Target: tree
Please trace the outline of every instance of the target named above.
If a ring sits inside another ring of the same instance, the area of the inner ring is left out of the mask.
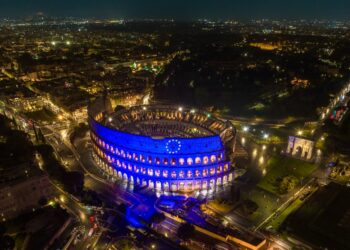
[[[231,195],[232,199],[230,199],[234,202],[238,202],[239,201],[241,197],[240,188],[234,185],[232,185],[231,188]]]
[[[243,204],[244,211],[248,214],[252,214],[257,211],[257,210],[259,207],[254,201],[250,200],[245,200]]]
[[[166,217],[165,216],[163,213],[156,212],[156,214],[155,212],[151,218],[151,223],[159,224],[160,223],[165,220]]]
[[[15,246],[15,242],[13,238],[11,236],[7,235],[4,236],[0,238],[0,243],[1,249],[6,250],[13,250]]]
[[[124,203],[121,203],[117,208],[118,211],[123,214],[126,214],[128,206]]]
[[[195,233],[195,227],[191,224],[187,222],[185,223],[180,225],[179,229],[178,227],[177,235],[179,238],[186,241],[187,240],[194,237]]]
[[[4,224],[0,223],[0,239],[6,232],[6,228]]]
[[[46,197],[44,196],[42,196],[39,200],[38,202],[39,206],[45,206],[47,203],[48,202]]]
[[[289,175],[290,176],[285,176],[281,181],[279,185],[279,192],[282,194],[289,192],[293,189],[294,189],[298,182],[298,180],[295,176]]]
[[[62,181],[68,191],[75,193],[80,193],[83,191],[84,185],[84,176],[81,172],[75,171],[71,171],[73,172],[65,172],[61,181]]]
[[[0,114],[0,133],[2,134],[6,134],[10,129],[10,120],[6,117]]]

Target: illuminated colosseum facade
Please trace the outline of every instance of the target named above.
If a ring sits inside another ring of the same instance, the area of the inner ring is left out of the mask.
[[[108,98],[99,98],[89,105],[89,121],[91,137],[93,148],[93,156],[98,166],[110,175],[124,180],[133,185],[147,186],[157,191],[174,192],[189,192],[214,189],[227,183],[232,180],[232,170],[228,155],[234,151],[235,139],[235,130],[231,123],[217,119],[209,113],[186,108],[154,105],[112,109]]]

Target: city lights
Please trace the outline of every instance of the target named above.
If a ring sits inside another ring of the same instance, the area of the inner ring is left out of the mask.
[[[3,3],[1,26],[2,31],[0,65],[0,163],[0,222],[5,222],[0,231],[0,244],[8,248],[55,249],[201,249],[291,249],[295,248],[350,249],[347,239],[349,189],[350,185],[349,144],[350,132],[347,128],[350,120],[349,39],[350,22],[344,6],[335,1],[325,7],[317,5],[311,13],[313,3],[294,4],[289,1],[255,3],[214,3],[208,0],[200,2],[200,12],[193,2],[170,4],[166,1],[151,5],[146,1],[119,3],[72,1],[56,6],[48,0],[22,9],[18,0]],[[121,20],[112,15],[127,15],[130,19]],[[288,9],[287,17],[277,9]],[[34,12],[45,9],[50,13]]]

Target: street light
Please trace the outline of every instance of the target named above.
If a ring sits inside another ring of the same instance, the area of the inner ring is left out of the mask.
[[[297,133],[299,136],[303,135],[303,131],[302,130],[298,130],[300,131],[297,131]]]
[[[244,126],[243,129],[244,133],[245,132],[249,131],[249,127],[248,126]]]
[[[259,159],[259,163],[261,166],[264,162],[264,157],[262,156],[261,155]]]
[[[263,136],[264,139],[268,139],[269,138],[269,134],[265,133]]]
[[[80,217],[81,221],[85,222],[84,221],[86,220],[86,216],[81,210],[80,212]]]
[[[257,155],[257,149],[254,149],[252,155],[254,159]]]
[[[60,195],[60,201],[63,203],[65,203],[65,199],[64,195]]]

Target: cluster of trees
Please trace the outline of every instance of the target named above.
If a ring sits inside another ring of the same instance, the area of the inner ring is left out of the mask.
[[[248,214],[249,215],[250,215],[257,211],[259,207],[257,203],[251,200],[247,199],[248,200],[244,200],[242,204],[243,209],[244,213]]]
[[[105,205],[104,204],[100,198],[100,197],[97,192],[96,192],[92,190],[84,190],[84,191],[80,193],[81,201],[82,202],[87,205],[91,206],[95,206],[99,207],[103,205]]]
[[[46,171],[50,176],[53,179],[57,181],[69,192],[73,194],[79,194],[83,191],[84,183],[84,176],[81,172],[73,171],[67,171],[60,163],[56,158],[54,154],[53,148],[49,145],[44,144],[36,147],[36,149],[42,157]]]
[[[5,142],[0,144],[0,161],[6,162],[5,166],[9,164],[13,165],[19,163],[28,162],[32,162],[34,150],[33,146],[28,136],[25,132],[11,129],[11,123],[15,126],[14,124],[14,120],[12,121],[4,116],[0,115],[0,135],[6,138]]]
[[[206,38],[196,40],[200,35],[192,34],[185,45],[190,48],[191,53],[176,57],[156,78],[154,95],[156,99],[202,107],[216,107],[221,110],[228,110],[231,114],[242,115],[261,115],[273,118],[281,118],[289,116],[317,117],[316,107],[327,105],[329,101],[329,94],[337,92],[342,84],[342,80],[336,77],[334,72],[340,72],[348,74],[345,69],[340,69],[335,66],[319,61],[319,52],[315,52],[318,45],[328,44],[326,40],[320,37],[319,41],[314,41],[312,37],[282,37],[276,38],[263,36],[247,38],[256,42],[263,41],[279,43],[285,39],[293,39],[296,45],[301,39],[308,43],[310,47],[303,53],[296,53],[292,51],[287,51],[283,54],[254,48],[247,42],[246,46],[234,46],[224,43],[230,38],[212,34],[212,40],[208,43],[202,43]],[[307,88],[297,87],[290,83],[295,76],[300,79],[309,80],[310,84]],[[340,61],[345,59],[338,53],[331,61]],[[257,103],[263,104],[264,108],[259,110],[251,109]],[[328,55],[323,55],[326,60]],[[346,48],[346,44],[341,47]]]
[[[152,215],[151,219],[151,223],[159,224],[160,223],[166,219],[165,215],[162,213],[156,212]]]
[[[84,137],[87,132],[88,132],[89,128],[87,124],[85,123],[79,123],[78,126],[75,127],[73,131],[70,135],[70,141],[73,143],[76,138],[79,137]]]
[[[298,179],[294,176],[293,175],[289,175],[284,177],[279,181],[278,188],[279,188],[278,190],[280,194],[284,194],[289,192],[295,188],[298,183]]]
[[[180,225],[177,232],[177,236],[181,239],[185,241],[190,239],[194,237],[195,235],[195,227],[191,224],[187,222]]]
[[[13,238],[10,236],[6,234],[6,230],[7,230],[4,224],[0,224],[0,248],[4,250],[13,250],[15,246],[15,242]]]

